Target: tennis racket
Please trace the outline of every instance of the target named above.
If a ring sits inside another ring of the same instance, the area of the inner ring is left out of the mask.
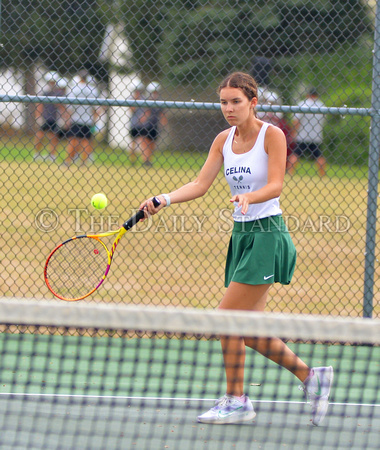
[[[76,301],[81,300],[89,296],[101,286],[109,272],[110,268],[116,248],[122,236],[135,225],[144,217],[144,211],[140,210],[124,223],[120,229],[114,231],[93,235],[90,234],[73,237],[65,241],[59,245],[50,253],[45,264],[44,271],[44,278],[47,286],[52,293],[61,300],[70,301]],[[116,235],[110,251],[100,238]],[[155,207],[160,206],[160,202],[155,196],[152,201]]]

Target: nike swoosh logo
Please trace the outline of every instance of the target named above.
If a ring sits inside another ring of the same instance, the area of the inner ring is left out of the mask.
[[[239,407],[230,412],[225,413],[220,411],[219,410],[218,416],[221,417],[225,417],[229,416],[235,412],[243,408],[242,406],[240,407]]]
[[[265,276],[263,277],[265,281],[266,280],[267,280],[275,276],[274,275],[275,274],[273,274],[269,276]]]

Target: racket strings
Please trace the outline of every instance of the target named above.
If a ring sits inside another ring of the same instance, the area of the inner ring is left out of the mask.
[[[68,299],[74,299],[82,297],[93,291],[101,281],[107,267],[108,259],[107,252],[103,245],[97,239],[84,237],[86,238],[78,238],[68,241],[61,246],[51,255],[47,269],[47,278],[51,288],[58,295]]]

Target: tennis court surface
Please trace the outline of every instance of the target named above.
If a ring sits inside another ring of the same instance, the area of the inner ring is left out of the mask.
[[[105,305],[19,299],[0,299],[0,359],[0,445],[2,449],[24,448],[33,449],[257,449],[301,449],[378,448],[380,440],[380,324],[378,320],[231,312],[226,314],[221,311]],[[246,391],[253,403],[257,416],[251,422],[235,425],[209,425],[197,423],[197,416],[212,407],[215,400],[225,393],[225,378],[219,339],[220,336],[280,337],[287,340],[294,351],[311,366],[334,366],[334,380],[328,414],[319,428],[311,424],[311,409],[298,387],[300,382],[291,374],[248,348],[246,363]]]

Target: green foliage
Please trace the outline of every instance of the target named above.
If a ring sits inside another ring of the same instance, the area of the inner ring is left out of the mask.
[[[124,2],[121,7],[121,12],[125,26],[125,33],[129,41],[133,55],[133,59],[132,64],[135,70],[139,73],[147,75],[151,78],[156,77],[160,72],[160,63],[159,50],[163,40],[163,33],[167,18],[165,5],[167,2],[160,0],[139,0],[132,2]]]
[[[46,0],[35,1],[27,0],[2,0],[2,40],[4,47],[1,52],[1,63],[6,66],[27,67],[34,61],[41,59],[48,68],[57,70],[63,74],[85,67],[93,72],[101,69],[98,60],[99,51],[104,35],[107,17],[102,10],[102,2],[95,0],[76,1],[58,0],[53,2]]]
[[[213,0],[186,1],[172,0],[138,0],[134,2],[121,2],[120,11],[133,52],[133,65],[135,70],[148,78],[165,76],[171,84],[196,83],[206,86],[211,82],[238,68],[247,70],[251,68],[253,58],[258,55],[274,58],[305,53],[321,54],[334,51],[343,43],[356,44],[363,34],[370,30],[371,25],[366,8],[361,0],[319,0],[315,1],[295,0],[235,0],[220,2]]]
[[[339,0],[335,1],[321,0],[315,2],[295,1],[274,1],[247,0],[226,2],[191,2],[193,6],[186,11],[175,8],[176,1],[166,3],[173,5],[166,17],[166,25],[161,27],[161,67],[165,67],[165,74],[170,82],[179,84],[196,82],[205,86],[235,69],[250,70],[254,56],[261,55],[271,58],[280,58],[284,56],[310,54],[324,54],[335,51],[340,45],[348,43],[352,45],[358,42],[362,35],[370,30],[370,20],[361,0]],[[138,3],[147,3],[142,0]]]

